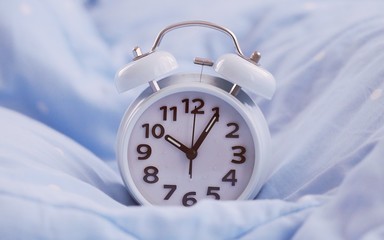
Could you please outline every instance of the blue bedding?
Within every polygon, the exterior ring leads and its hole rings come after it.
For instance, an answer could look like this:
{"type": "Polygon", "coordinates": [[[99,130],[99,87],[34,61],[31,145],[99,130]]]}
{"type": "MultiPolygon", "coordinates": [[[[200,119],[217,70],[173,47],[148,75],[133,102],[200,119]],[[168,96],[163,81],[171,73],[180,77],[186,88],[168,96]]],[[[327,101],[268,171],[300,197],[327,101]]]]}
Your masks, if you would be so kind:
{"type": "MultiPolygon", "coordinates": [[[[384,239],[384,2],[380,1],[257,1],[227,2],[215,0],[198,3],[171,0],[152,2],[148,0],[136,1],[110,0],[56,1],[0,1],[0,239],[384,239]],[[262,52],[261,64],[273,74],[277,81],[277,92],[272,100],[256,99],[268,122],[272,135],[273,160],[282,163],[263,187],[255,200],[231,202],[203,201],[190,208],[178,207],[137,207],[126,190],[117,170],[114,149],[117,128],[124,111],[139,91],[119,95],[114,86],[114,73],[131,59],[131,47],[139,45],[148,52],[157,33],[168,24],[191,19],[207,20],[228,27],[236,34],[245,53],[249,54],[255,50],[262,52]]],[[[173,53],[180,62],[186,62],[197,55],[215,57],[233,50],[230,45],[212,31],[182,31],[168,35],[161,47],[173,53]]]]}

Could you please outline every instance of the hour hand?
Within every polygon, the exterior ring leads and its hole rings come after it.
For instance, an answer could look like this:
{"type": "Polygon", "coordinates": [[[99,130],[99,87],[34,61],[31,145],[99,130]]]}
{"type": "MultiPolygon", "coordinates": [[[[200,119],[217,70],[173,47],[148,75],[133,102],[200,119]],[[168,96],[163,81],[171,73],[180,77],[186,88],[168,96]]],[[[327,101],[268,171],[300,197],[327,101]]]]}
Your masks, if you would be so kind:
{"type": "Polygon", "coordinates": [[[188,159],[194,158],[196,157],[193,150],[189,148],[183,144],[173,137],[167,134],[164,138],[165,138],[166,142],[167,141],[180,150],[185,153],[188,159]]]}

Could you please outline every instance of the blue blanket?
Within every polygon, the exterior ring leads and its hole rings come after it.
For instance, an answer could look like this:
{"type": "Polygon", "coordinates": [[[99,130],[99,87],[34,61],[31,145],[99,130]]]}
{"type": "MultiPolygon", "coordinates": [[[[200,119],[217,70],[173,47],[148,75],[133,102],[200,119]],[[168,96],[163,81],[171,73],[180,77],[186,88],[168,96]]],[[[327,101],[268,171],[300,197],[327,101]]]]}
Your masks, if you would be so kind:
{"type": "MultiPolygon", "coordinates": [[[[17,0],[0,2],[0,239],[384,239],[384,3],[380,1],[305,1],[301,0],[279,1],[219,1],[185,2],[172,0],[160,1],[86,0],[80,1],[17,0]],[[255,200],[231,202],[203,201],[190,208],[178,207],[137,207],[126,190],[116,167],[114,146],[117,128],[124,111],[138,92],[119,95],[114,88],[114,73],[131,59],[131,47],[138,45],[148,52],[157,33],[170,23],[201,18],[233,29],[246,55],[258,49],[262,54],[261,64],[273,74],[277,81],[277,92],[272,100],[256,99],[270,127],[272,137],[273,159],[283,163],[263,187],[255,200]]],[[[173,53],[180,62],[187,61],[196,56],[208,56],[213,58],[233,50],[227,42],[211,31],[180,30],[178,34],[173,32],[162,42],[162,47],[173,53]]]]}

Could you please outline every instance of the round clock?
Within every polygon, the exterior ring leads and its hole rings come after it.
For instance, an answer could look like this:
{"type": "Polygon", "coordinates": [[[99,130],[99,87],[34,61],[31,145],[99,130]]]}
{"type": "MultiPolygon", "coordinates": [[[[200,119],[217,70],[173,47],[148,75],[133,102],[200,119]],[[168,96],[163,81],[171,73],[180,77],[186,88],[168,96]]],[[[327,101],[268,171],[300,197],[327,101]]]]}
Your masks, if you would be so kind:
{"type": "Polygon", "coordinates": [[[229,200],[253,199],[276,166],[268,161],[270,137],[267,124],[261,111],[252,99],[253,94],[271,98],[275,90],[275,82],[271,74],[260,67],[257,62],[260,56],[257,52],[249,59],[244,56],[233,33],[227,29],[209,22],[192,21],[174,24],[160,32],[150,53],[142,54],[139,48],[134,49],[134,60],[116,74],[117,89],[122,92],[135,88],[143,84],[150,84],[131,105],[122,119],[117,138],[117,157],[122,177],[129,191],[138,203],[146,205],[174,205],[191,206],[204,199],[229,200]],[[193,62],[209,68],[212,74],[175,72],[177,65],[174,57],[169,53],[157,50],[161,40],[166,33],[178,27],[198,26],[207,27],[222,31],[231,37],[234,43],[237,53],[224,55],[214,63],[208,59],[196,58],[193,62]]]}

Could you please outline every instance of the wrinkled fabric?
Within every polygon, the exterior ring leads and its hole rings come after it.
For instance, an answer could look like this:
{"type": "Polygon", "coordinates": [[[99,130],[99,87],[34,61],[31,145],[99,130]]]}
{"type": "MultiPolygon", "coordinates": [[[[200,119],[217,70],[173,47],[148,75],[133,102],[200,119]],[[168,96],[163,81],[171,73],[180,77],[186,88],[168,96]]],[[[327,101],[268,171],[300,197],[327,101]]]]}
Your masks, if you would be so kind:
{"type": "MultiPolygon", "coordinates": [[[[248,1],[223,3],[218,0],[198,3],[169,0],[158,2],[146,0],[138,2],[117,0],[57,1],[0,1],[0,231],[2,239],[384,239],[384,233],[384,151],[384,3],[380,1],[248,1]],[[190,208],[178,207],[142,207],[136,205],[125,188],[116,166],[114,147],[117,129],[125,110],[140,91],[134,90],[118,95],[114,85],[114,76],[117,70],[131,60],[131,49],[138,44],[144,51],[149,51],[158,32],[168,24],[191,19],[209,20],[231,29],[237,36],[243,51],[247,55],[258,49],[262,55],[260,63],[276,77],[277,92],[271,101],[260,98],[255,99],[265,116],[270,128],[272,139],[272,161],[281,163],[253,201],[202,201],[190,208]]],[[[209,29],[177,29],[165,37],[159,47],[173,53],[181,66],[190,64],[194,57],[208,57],[214,60],[222,54],[235,51],[226,36],[209,29]]]]}

